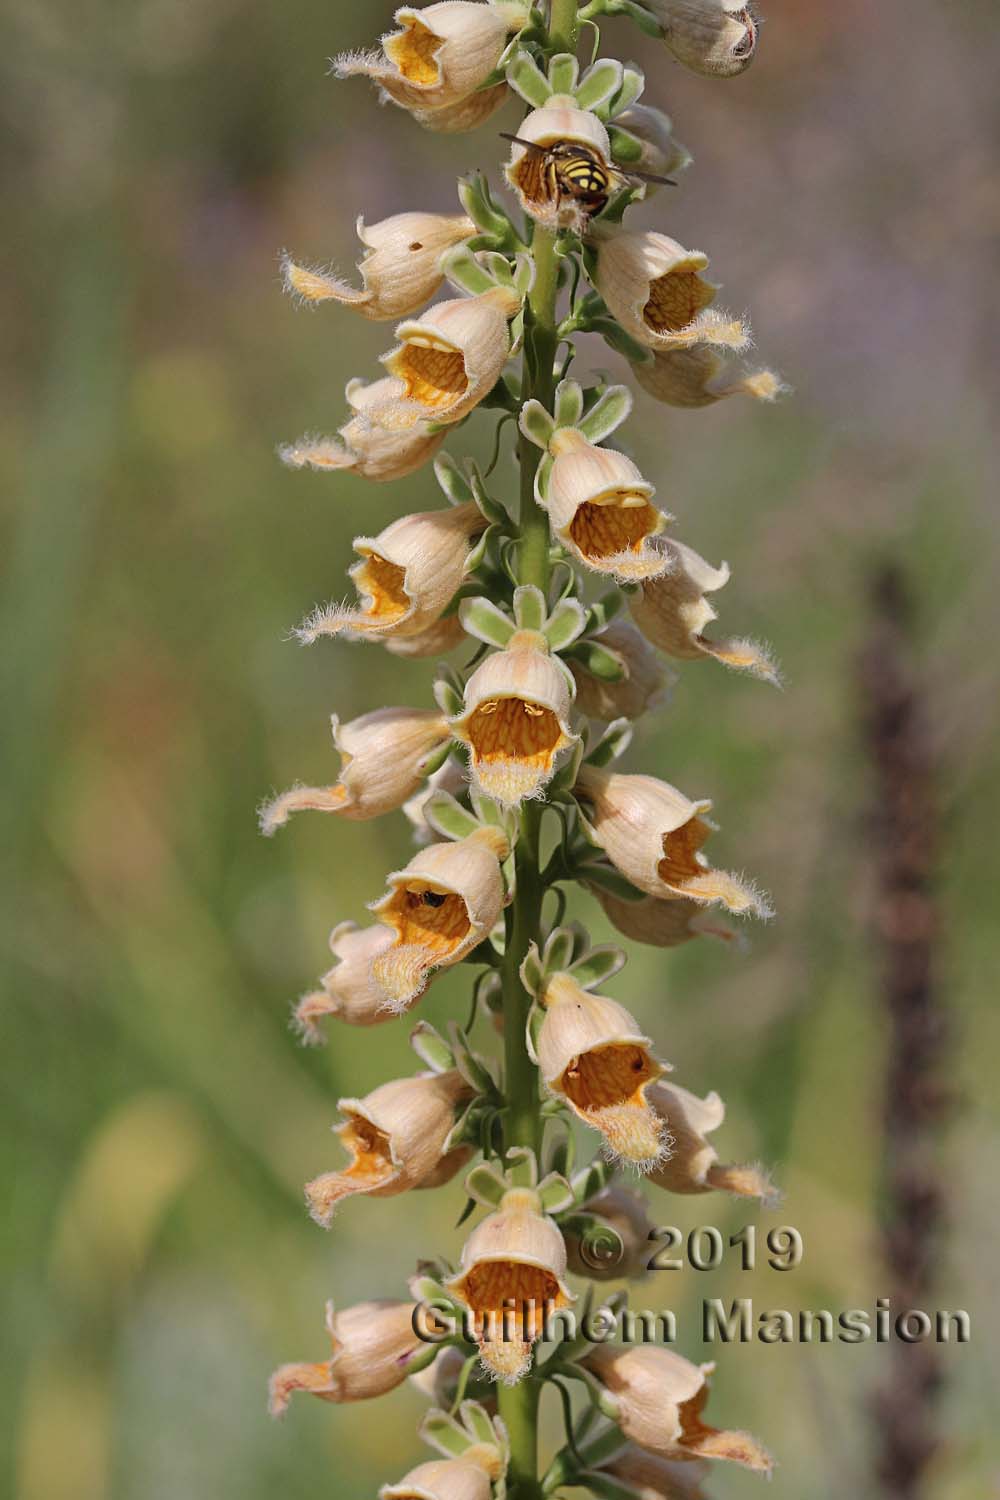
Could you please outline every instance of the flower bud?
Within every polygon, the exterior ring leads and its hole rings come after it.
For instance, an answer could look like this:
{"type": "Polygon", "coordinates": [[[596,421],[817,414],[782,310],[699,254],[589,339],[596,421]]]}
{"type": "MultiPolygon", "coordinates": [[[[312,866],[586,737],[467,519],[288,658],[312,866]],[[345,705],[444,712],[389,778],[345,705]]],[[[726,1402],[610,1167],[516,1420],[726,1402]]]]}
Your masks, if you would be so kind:
{"type": "Polygon", "coordinates": [[[611,157],[611,148],[606,128],[594,113],[579,109],[571,95],[552,95],[541,108],[531,111],[521,122],[517,129],[518,140],[530,142],[541,149],[535,150],[512,142],[511,156],[504,170],[507,181],[516,192],[523,210],[540,222],[550,227],[580,228],[583,220],[579,205],[571,198],[561,198],[551,162],[546,156],[546,149],[558,144],[578,144],[595,153],[602,165],[608,170],[611,157]]]}
{"type": "Polygon", "coordinates": [[[685,1460],[699,1457],[730,1460],[760,1473],[770,1474],[774,1462],[760,1444],[747,1433],[716,1430],[703,1424],[700,1416],[708,1397],[707,1379],[714,1365],[696,1366],[669,1349],[651,1344],[624,1346],[604,1344],[593,1347],[580,1362],[598,1378],[617,1403],[616,1420],[625,1435],[644,1449],[663,1458],[685,1460]]]}
{"type": "Polygon", "coordinates": [[[427,423],[421,422],[404,431],[389,431],[373,425],[364,414],[368,407],[382,407],[398,393],[398,384],[389,377],[367,384],[357,379],[347,383],[347,398],[356,414],[340,429],[338,437],[303,437],[297,442],[278,449],[281,461],[291,468],[310,468],[318,471],[349,472],[377,482],[384,482],[408,476],[430,459],[444,441],[446,431],[430,432],[427,423]]]}
{"type": "Polygon", "coordinates": [[[707,1461],[690,1459],[672,1460],[660,1458],[633,1444],[629,1444],[599,1466],[599,1471],[619,1481],[635,1492],[636,1500],[710,1500],[702,1486],[709,1476],[711,1467],[707,1461]]]}
{"type": "Polygon", "coordinates": [[[659,352],[705,342],[740,349],[747,345],[750,336],[743,323],[706,310],[715,299],[717,287],[701,275],[709,260],[702,252],[685,250],[677,241],[655,231],[630,231],[604,227],[595,242],[596,256],[594,283],[615,319],[642,344],[659,352]]]}
{"type": "Polygon", "coordinates": [[[269,836],[286,823],[292,813],[307,809],[336,813],[350,820],[367,820],[397,809],[421,787],[429,758],[451,737],[447,722],[437,711],[402,708],[381,708],[342,725],[336,715],[331,716],[334,745],[341,757],[340,779],[331,788],[296,786],[270,801],[260,811],[261,832],[269,836]]]}
{"type": "Polygon", "coordinates": [[[721,1125],[725,1116],[725,1106],[715,1091],[702,1099],[689,1091],[667,1081],[660,1081],[651,1088],[649,1096],[651,1104],[663,1121],[673,1141],[672,1154],[649,1175],[651,1181],[671,1192],[686,1194],[702,1193],[718,1189],[743,1197],[754,1197],[766,1200],[773,1196],[773,1187],[767,1174],[758,1166],[719,1163],[718,1153],[705,1137],[721,1125]]]}
{"type": "Polygon", "coordinates": [[[752,61],[757,48],[758,27],[752,7],[739,0],[646,0],[646,5],[660,23],[668,48],[683,65],[700,74],[721,77],[735,76],[744,71],[752,61]]]}
{"type": "Polygon", "coordinates": [[[384,992],[372,981],[370,970],[373,959],[391,945],[391,933],[378,924],[363,930],[350,920],[338,925],[331,934],[329,947],[338,961],[321,979],[322,990],[308,994],[298,1003],[293,1014],[293,1023],[305,1044],[319,1044],[325,1039],[318,1025],[320,1019],[331,1015],[350,1025],[368,1026],[390,1020],[393,1014],[386,1008],[384,992]]]}
{"type": "Polygon", "coordinates": [[[594,885],[589,888],[616,929],[631,940],[662,948],[677,947],[704,934],[741,948],[744,944],[743,936],[704,906],[693,900],[680,898],[660,899],[649,895],[638,901],[624,900],[594,885]]]}
{"type": "Polygon", "coordinates": [[[347,1168],[318,1177],[306,1185],[306,1196],[312,1218],[328,1228],[339,1201],[358,1193],[387,1198],[420,1187],[436,1186],[449,1180],[469,1158],[470,1150],[465,1146],[446,1152],[446,1143],[455,1123],[457,1104],[471,1097],[472,1090],[456,1070],[438,1074],[429,1073],[387,1082],[362,1099],[340,1099],[337,1107],[346,1120],[335,1130],[351,1160],[347,1168]]]}
{"type": "Polygon", "coordinates": [[[744,395],[760,401],[773,402],[787,389],[780,378],[767,368],[751,372],[743,368],[731,369],[716,350],[704,343],[686,348],[656,352],[649,364],[632,366],[636,381],[647,393],[665,404],[690,409],[707,407],[733,395],[744,395]]]}
{"type": "Polygon", "coordinates": [[[490,1500],[492,1492],[490,1477],[483,1468],[464,1459],[435,1459],[417,1466],[396,1484],[382,1486],[379,1491],[379,1500],[490,1500]]]}
{"type": "Polygon", "coordinates": [[[667,700],[675,676],[665,668],[657,655],[638,630],[627,622],[615,618],[597,638],[598,644],[613,651],[621,658],[626,674],[620,681],[606,681],[591,674],[580,661],[572,660],[568,663],[576,684],[576,707],[589,718],[607,722],[623,717],[634,721],[646,712],[662,706],[667,700]]]}
{"type": "Polygon", "coordinates": [[[659,898],[685,897],[706,905],[720,902],[735,913],[751,913],[766,920],[772,913],[765,897],[751,885],[732,874],[712,868],[700,850],[715,826],[705,816],[713,804],[708,800],[693,801],[667,783],[650,776],[610,773],[585,764],[580,770],[576,791],[589,806],[588,815],[595,838],[613,863],[637,889],[659,898]]]}
{"type": "Polygon", "coordinates": [[[710,657],[733,669],[747,672],[775,685],[780,685],[780,675],[772,655],[765,646],[744,638],[731,638],[715,641],[705,635],[704,630],[718,615],[704,596],[724,586],[731,577],[726,563],[715,569],[686,544],[664,539],[661,545],[671,564],[669,571],[659,578],[643,583],[641,591],[630,597],[629,608],[635,623],[651,642],[672,657],[689,660],[710,657]]]}
{"type": "Polygon", "coordinates": [[[647,1172],[661,1159],[665,1149],[663,1126],[645,1097],[648,1086],[663,1074],[664,1066],[650,1053],[651,1040],[642,1034],[635,1018],[616,1001],[584,990],[569,973],[557,973],[548,978],[541,1000],[546,1010],[537,1041],[538,1064],[548,1091],[565,1101],[581,1121],[602,1134],[608,1153],[647,1172]]]}
{"type": "Polygon", "coordinates": [[[372,320],[403,318],[420,310],[439,290],[445,277],[439,267],[444,252],[477,233],[475,224],[465,215],[452,216],[422,212],[404,212],[367,227],[359,216],[356,231],[367,252],[359,264],[363,287],[359,291],[329,273],[298,265],[285,254],[281,266],[286,290],[312,304],[331,300],[350,307],[372,320]]]}
{"type": "Polygon", "coordinates": [[[566,1250],[562,1235],[553,1221],[542,1213],[537,1195],[531,1189],[511,1189],[504,1195],[498,1209],[474,1229],[463,1247],[459,1273],[444,1283],[453,1296],[472,1313],[474,1332],[485,1367],[505,1383],[515,1384],[530,1368],[532,1345],[542,1332],[547,1311],[569,1306],[575,1299],[565,1282],[566,1250]]]}
{"type": "Polygon", "coordinates": [[[669,565],[668,559],[651,541],[671,519],[649,502],[655,488],[644,480],[637,466],[624,453],[593,445],[577,430],[565,427],[555,433],[548,448],[553,457],[545,499],[553,536],[589,569],[627,583],[659,576],[669,565]]]}
{"type": "Polygon", "coordinates": [[[382,38],[382,53],[343,54],[333,64],[338,77],[367,76],[394,102],[412,112],[432,112],[460,104],[482,86],[494,71],[506,45],[508,33],[519,23],[512,15],[504,15],[499,7],[467,0],[444,0],[421,9],[401,8],[394,13],[401,29],[382,38]]]}
{"type": "Polygon", "coordinates": [[[549,653],[544,637],[518,631],[506,649],[488,655],[469,678],[464,691],[464,712],[450,721],[453,736],[470,747],[472,778],[483,792],[507,807],[540,795],[553,774],[557,754],[579,741],[569,724],[571,687],[564,670],[549,653]]]}
{"type": "Polygon", "coordinates": [[[420,319],[402,322],[395,331],[401,343],[381,359],[394,383],[383,399],[366,407],[366,415],[374,424],[392,431],[407,430],[423,420],[447,425],[461,420],[490,393],[500,376],[511,350],[508,323],[520,307],[520,297],[511,287],[497,286],[486,292],[436,303],[420,319]]]}
{"type": "Polygon", "coordinates": [[[352,543],[361,560],[348,570],[363,602],[360,608],[332,604],[318,608],[295,633],[303,643],[310,644],[322,635],[344,635],[356,639],[378,639],[388,635],[415,637],[437,622],[463,580],[467,556],[487,524],[475,503],[470,502],[454,507],[402,516],[374,538],[358,537],[352,543]]]}
{"type": "Polygon", "coordinates": [[[408,1364],[427,1348],[412,1328],[416,1304],[386,1298],[361,1303],[336,1313],[333,1302],[326,1303],[326,1325],[332,1345],[331,1358],[316,1364],[287,1364],[278,1368],[270,1378],[270,1411],[275,1417],[284,1413],[293,1392],[304,1391],[336,1404],[378,1397],[398,1387],[406,1378],[408,1364]]]}
{"type": "Polygon", "coordinates": [[[626,1186],[617,1184],[605,1189],[582,1205],[583,1212],[594,1215],[614,1229],[622,1242],[623,1254],[619,1257],[603,1259],[590,1250],[586,1238],[564,1230],[569,1270],[574,1274],[598,1281],[641,1278],[646,1272],[649,1255],[650,1234],[654,1227],[644,1197],[626,1186]]]}
{"type": "MultiPolygon", "coordinates": [[[[614,127],[625,130],[642,144],[642,153],[637,160],[628,162],[624,169],[670,177],[686,168],[691,162],[690,152],[674,138],[672,120],[666,113],[654,107],[636,103],[614,117],[614,127]]],[[[648,184],[647,194],[655,189],[655,184],[648,184]]]]}
{"type": "Polygon", "coordinates": [[[432,844],[418,852],[405,868],[389,875],[387,894],[371,907],[381,923],[393,930],[394,940],[372,963],[372,978],[383,991],[386,1004],[394,1011],[404,1010],[422,994],[434,970],[458,963],[487,936],[500,917],[504,902],[504,888],[499,859],[506,857],[507,847],[499,830],[484,828],[457,842],[432,844]]]}

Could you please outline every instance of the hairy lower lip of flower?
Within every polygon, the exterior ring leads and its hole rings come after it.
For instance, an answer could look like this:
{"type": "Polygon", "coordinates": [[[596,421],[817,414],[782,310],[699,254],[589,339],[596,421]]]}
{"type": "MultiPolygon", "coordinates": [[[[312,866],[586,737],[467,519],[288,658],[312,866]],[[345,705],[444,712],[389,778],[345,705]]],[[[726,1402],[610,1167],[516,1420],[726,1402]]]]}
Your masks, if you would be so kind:
{"type": "Polygon", "coordinates": [[[489,761],[514,758],[520,761],[547,767],[561,737],[561,729],[556,715],[550,709],[516,698],[504,698],[485,702],[476,709],[469,723],[468,734],[476,761],[489,761]]]}
{"type": "Polygon", "coordinates": [[[646,1050],[638,1046],[617,1044],[598,1048],[579,1055],[563,1073],[561,1085],[566,1097],[578,1108],[585,1111],[593,1111],[637,1099],[642,1085],[658,1075],[658,1070],[646,1050]]]}
{"type": "Polygon", "coordinates": [[[580,506],[570,525],[569,536],[584,556],[594,558],[613,557],[627,551],[638,551],[655,526],[656,514],[653,507],[639,497],[629,496],[620,502],[587,502],[580,506]]]}
{"type": "Polygon", "coordinates": [[[714,295],[696,272],[677,271],[666,274],[652,283],[649,297],[643,309],[644,320],[656,332],[675,332],[687,327],[701,310],[710,304],[714,295]]]}

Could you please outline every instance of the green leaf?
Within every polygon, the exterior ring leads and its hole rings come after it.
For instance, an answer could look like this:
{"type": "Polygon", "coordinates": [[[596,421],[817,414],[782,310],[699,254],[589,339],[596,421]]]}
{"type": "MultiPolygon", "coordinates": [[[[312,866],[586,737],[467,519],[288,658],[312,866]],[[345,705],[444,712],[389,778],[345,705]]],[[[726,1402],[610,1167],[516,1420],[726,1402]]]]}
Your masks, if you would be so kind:
{"type": "Polygon", "coordinates": [[[620,949],[611,945],[603,945],[594,949],[571,965],[569,971],[580,986],[588,990],[605,982],[622,969],[627,961],[625,953],[620,949]]]}
{"type": "Polygon", "coordinates": [[[542,108],[553,93],[548,81],[529,54],[520,49],[507,65],[506,73],[508,84],[523,99],[534,108],[542,108]]]}
{"type": "Polygon", "coordinates": [[[557,928],[551,934],[545,945],[543,956],[544,967],[547,974],[558,972],[568,967],[573,958],[575,932],[568,928],[557,928]]]}
{"type": "Polygon", "coordinates": [[[620,653],[593,640],[585,639],[576,642],[568,654],[571,659],[580,663],[588,673],[602,681],[613,682],[624,681],[628,675],[627,665],[620,653]]]}
{"type": "Polygon", "coordinates": [[[582,633],[585,628],[586,621],[583,607],[577,599],[564,598],[551,613],[543,630],[552,652],[560,652],[570,646],[582,633]]]}
{"type": "Polygon", "coordinates": [[[479,825],[475,817],[470,813],[450,794],[442,790],[437,790],[425,803],[424,814],[426,821],[446,839],[456,840],[464,838],[475,832],[479,825]]]}
{"type": "Polygon", "coordinates": [[[663,38],[663,29],[655,15],[634,0],[606,0],[606,9],[608,14],[624,15],[629,17],[642,32],[655,38],[663,38]]]}
{"type": "Polygon", "coordinates": [[[541,590],[532,585],[521,585],[515,590],[513,602],[514,617],[518,627],[523,630],[542,631],[546,621],[546,600],[541,590]]]}
{"type": "Polygon", "coordinates": [[[621,87],[623,75],[623,66],[618,60],[603,57],[593,64],[583,75],[575,91],[577,104],[580,109],[594,111],[611,99],[621,87]]]}
{"type": "Polygon", "coordinates": [[[526,1025],[526,1048],[533,1063],[538,1064],[538,1043],[545,1016],[545,1010],[537,1003],[533,1003],[529,1010],[526,1025]]]}
{"type": "Polygon", "coordinates": [[[450,503],[457,506],[468,502],[473,499],[473,493],[468,480],[454,457],[446,451],[438,454],[434,460],[434,473],[440,487],[450,503]]]}
{"type": "Polygon", "coordinates": [[[497,1432],[488,1413],[477,1401],[462,1401],[460,1408],[460,1417],[473,1442],[483,1444],[497,1444],[497,1432]]]}
{"type": "Polygon", "coordinates": [[[579,422],[579,429],[589,441],[596,444],[601,442],[627,420],[632,409],[633,401],[629,389],[623,385],[614,385],[607,388],[595,404],[579,422]]]}
{"type": "Polygon", "coordinates": [[[516,628],[513,620],[488,598],[477,597],[463,600],[459,608],[459,616],[464,629],[479,640],[502,649],[508,644],[516,628]]]}
{"type": "Polygon", "coordinates": [[[477,259],[465,243],[461,243],[447,252],[440,260],[440,269],[449,281],[459,290],[474,295],[482,294],[493,289],[497,284],[489,272],[477,259]]]}
{"type": "Polygon", "coordinates": [[[451,750],[451,742],[446,742],[422,762],[420,768],[421,774],[426,777],[433,775],[447,760],[451,750]]]}
{"type": "Polygon", "coordinates": [[[573,1192],[569,1183],[562,1175],[552,1172],[538,1184],[538,1192],[542,1207],[546,1213],[554,1215],[562,1212],[573,1204],[573,1192]]]}
{"type": "Polygon", "coordinates": [[[576,380],[564,379],[558,385],[555,395],[555,423],[557,427],[577,427],[584,410],[584,399],[582,387],[576,380]]]}
{"type": "Polygon", "coordinates": [[[454,1054],[446,1041],[429,1022],[422,1020],[411,1031],[409,1039],[411,1048],[433,1073],[449,1072],[454,1066],[454,1054]]]}
{"type": "Polygon", "coordinates": [[[553,56],[549,64],[548,78],[552,94],[574,94],[579,76],[579,65],[575,56],[567,53],[561,53],[553,56]]]}
{"type": "Polygon", "coordinates": [[[653,356],[651,350],[640,343],[610,316],[598,316],[590,320],[589,326],[591,331],[599,333],[610,347],[634,364],[642,364],[651,363],[653,356]]]}
{"type": "Polygon", "coordinates": [[[599,1471],[580,1471],[577,1476],[577,1482],[599,1500],[641,1500],[642,1492],[599,1471]]]}
{"type": "Polygon", "coordinates": [[[622,900],[637,902],[645,899],[644,894],[636,889],[627,879],[610,864],[595,862],[580,862],[575,869],[576,876],[583,883],[593,885],[622,900]]]}
{"type": "Polygon", "coordinates": [[[544,509],[547,502],[549,482],[554,461],[553,456],[545,452],[536,471],[534,490],[536,502],[544,509]]]}
{"type": "Polygon", "coordinates": [[[536,945],[532,941],[520,966],[519,975],[526,991],[531,995],[535,996],[540,993],[544,980],[544,967],[536,945]]]}
{"type": "Polygon", "coordinates": [[[509,218],[493,201],[486,181],[482,173],[475,172],[460,180],[458,186],[458,195],[466,213],[483,232],[506,244],[513,243],[516,238],[513,226],[509,218]]]}
{"type": "Polygon", "coordinates": [[[643,144],[637,137],[627,130],[612,124],[608,128],[608,133],[611,146],[611,151],[614,162],[626,167],[641,160],[643,153],[643,144]]]}
{"type": "Polygon", "coordinates": [[[606,1187],[614,1175],[614,1167],[602,1157],[596,1157],[572,1177],[571,1182],[575,1203],[582,1204],[588,1202],[606,1187]]]}
{"type": "Polygon", "coordinates": [[[425,1416],[418,1430],[418,1436],[429,1445],[447,1457],[460,1458],[468,1449],[472,1441],[466,1431],[451,1417],[439,1409],[431,1409],[425,1416]]]}
{"type": "Polygon", "coordinates": [[[631,64],[624,64],[622,82],[610,105],[609,116],[612,120],[626,110],[642,95],[645,85],[645,77],[641,70],[631,64]]]}
{"type": "Polygon", "coordinates": [[[613,589],[602,596],[588,608],[588,632],[595,634],[604,629],[607,624],[619,614],[625,603],[625,598],[619,589],[613,589]]]}
{"type": "Polygon", "coordinates": [[[508,1189],[509,1185],[504,1175],[496,1168],[481,1162],[469,1172],[463,1182],[467,1194],[481,1204],[490,1207],[496,1207],[508,1189]]]}
{"type": "Polygon", "coordinates": [[[433,691],[435,700],[442,713],[450,718],[459,715],[462,711],[464,706],[461,692],[449,677],[441,676],[435,681],[433,691]]]}
{"type": "Polygon", "coordinates": [[[531,398],[522,407],[519,418],[519,427],[524,436],[541,449],[546,450],[554,432],[553,418],[541,403],[536,398],[531,398]]]}
{"type": "Polygon", "coordinates": [[[450,1020],[448,1027],[448,1034],[455,1061],[455,1065],[468,1083],[481,1094],[487,1097],[497,1094],[494,1080],[482,1061],[470,1049],[467,1039],[456,1021],[450,1020]]]}
{"type": "Polygon", "coordinates": [[[625,718],[619,718],[609,724],[598,741],[585,757],[586,763],[599,767],[605,766],[620,757],[631,741],[633,730],[631,722],[625,718]]]}

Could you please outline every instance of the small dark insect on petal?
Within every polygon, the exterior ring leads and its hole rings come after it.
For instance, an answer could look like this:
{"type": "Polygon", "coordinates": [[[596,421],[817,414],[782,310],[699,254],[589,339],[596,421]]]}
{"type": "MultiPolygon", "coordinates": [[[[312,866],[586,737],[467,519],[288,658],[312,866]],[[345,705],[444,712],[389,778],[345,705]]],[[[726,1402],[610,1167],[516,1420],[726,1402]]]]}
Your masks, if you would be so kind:
{"type": "Polygon", "coordinates": [[[438,908],[442,906],[447,898],[447,893],[428,890],[422,893],[421,899],[424,904],[433,908],[438,908]]]}

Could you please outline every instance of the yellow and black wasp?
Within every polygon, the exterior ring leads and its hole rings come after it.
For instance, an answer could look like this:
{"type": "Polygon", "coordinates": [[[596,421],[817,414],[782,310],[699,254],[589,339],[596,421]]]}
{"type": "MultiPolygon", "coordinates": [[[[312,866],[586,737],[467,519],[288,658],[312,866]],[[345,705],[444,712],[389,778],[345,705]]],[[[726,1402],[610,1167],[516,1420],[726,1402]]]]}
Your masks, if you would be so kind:
{"type": "Polygon", "coordinates": [[[502,138],[517,144],[543,158],[542,168],[548,196],[558,209],[566,199],[576,203],[588,217],[600,214],[607,205],[617,179],[626,181],[633,179],[656,184],[677,185],[672,179],[638,171],[625,172],[607,165],[596,150],[580,143],[565,141],[543,146],[502,131],[502,138]]]}

